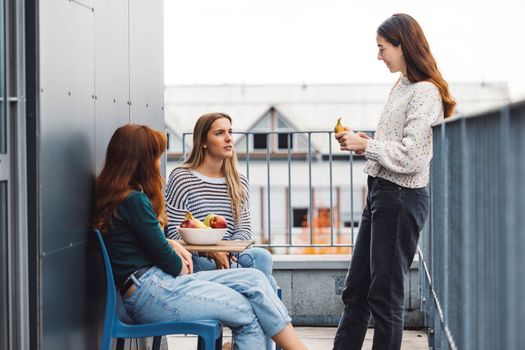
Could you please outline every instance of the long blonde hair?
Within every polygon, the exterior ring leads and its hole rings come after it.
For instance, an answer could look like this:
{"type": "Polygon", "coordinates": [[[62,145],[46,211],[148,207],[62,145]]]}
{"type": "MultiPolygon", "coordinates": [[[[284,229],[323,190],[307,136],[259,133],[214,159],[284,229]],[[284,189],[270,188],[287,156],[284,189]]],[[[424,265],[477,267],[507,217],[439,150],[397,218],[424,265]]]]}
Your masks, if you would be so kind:
{"type": "MultiPolygon", "coordinates": [[[[231,118],[228,114],[222,113],[209,113],[201,116],[197,121],[194,127],[193,134],[193,147],[189,157],[180,167],[193,169],[197,169],[204,161],[205,155],[204,145],[207,140],[207,134],[211,128],[212,124],[218,119],[225,118],[232,122],[231,118]]],[[[237,170],[237,157],[234,148],[232,157],[223,161],[221,171],[225,178],[227,185],[232,207],[232,216],[238,225],[241,216],[242,208],[246,205],[247,195],[246,191],[242,185],[239,174],[237,170]]]]}

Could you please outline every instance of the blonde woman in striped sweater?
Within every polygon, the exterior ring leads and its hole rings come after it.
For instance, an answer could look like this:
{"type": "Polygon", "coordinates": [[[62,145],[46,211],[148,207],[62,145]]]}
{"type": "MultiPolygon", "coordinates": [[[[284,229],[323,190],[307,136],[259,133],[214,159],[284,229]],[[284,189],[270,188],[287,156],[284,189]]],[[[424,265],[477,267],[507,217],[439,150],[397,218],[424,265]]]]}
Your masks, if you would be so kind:
{"type": "MultiPolygon", "coordinates": [[[[202,220],[207,214],[212,213],[224,216],[228,223],[228,230],[222,240],[251,240],[251,221],[249,199],[249,186],[246,177],[237,172],[237,160],[233,144],[231,116],[223,113],[211,113],[200,116],[195,125],[193,135],[193,148],[188,160],[170,174],[166,190],[166,196],[168,220],[166,232],[168,238],[179,239],[177,229],[184,219],[186,211],[191,211],[195,218],[202,220]]],[[[207,257],[202,254],[193,254],[194,271],[230,268],[231,264],[246,267],[256,268],[265,274],[275,290],[277,286],[272,274],[272,256],[267,250],[259,248],[251,248],[240,254],[238,260],[230,261],[227,253],[208,253],[207,257]]]]}

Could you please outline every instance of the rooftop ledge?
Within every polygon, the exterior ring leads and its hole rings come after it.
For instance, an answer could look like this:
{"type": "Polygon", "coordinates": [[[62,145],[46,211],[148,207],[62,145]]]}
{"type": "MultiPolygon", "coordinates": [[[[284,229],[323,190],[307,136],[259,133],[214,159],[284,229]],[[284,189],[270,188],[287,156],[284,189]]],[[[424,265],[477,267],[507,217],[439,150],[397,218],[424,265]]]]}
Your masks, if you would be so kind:
{"type": "MultiPolygon", "coordinates": [[[[351,255],[273,255],[273,268],[276,270],[322,270],[341,269],[346,270],[351,259],[351,255]]],[[[418,256],[417,254],[411,267],[412,269],[417,268],[418,260],[418,256]]]]}

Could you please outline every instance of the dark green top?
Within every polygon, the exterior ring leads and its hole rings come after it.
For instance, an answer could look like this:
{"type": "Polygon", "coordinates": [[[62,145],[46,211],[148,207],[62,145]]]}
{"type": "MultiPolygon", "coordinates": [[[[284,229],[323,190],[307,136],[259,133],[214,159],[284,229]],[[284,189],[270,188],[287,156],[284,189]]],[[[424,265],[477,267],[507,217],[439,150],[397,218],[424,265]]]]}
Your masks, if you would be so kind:
{"type": "Polygon", "coordinates": [[[182,261],[169,245],[161,228],[157,217],[149,199],[143,192],[132,191],[128,196],[117,208],[116,215],[112,220],[112,226],[104,236],[104,240],[108,251],[115,278],[115,282],[118,287],[128,278],[130,274],[139,268],[156,265],[165,272],[175,277],[179,275],[182,267],[182,261]]]}

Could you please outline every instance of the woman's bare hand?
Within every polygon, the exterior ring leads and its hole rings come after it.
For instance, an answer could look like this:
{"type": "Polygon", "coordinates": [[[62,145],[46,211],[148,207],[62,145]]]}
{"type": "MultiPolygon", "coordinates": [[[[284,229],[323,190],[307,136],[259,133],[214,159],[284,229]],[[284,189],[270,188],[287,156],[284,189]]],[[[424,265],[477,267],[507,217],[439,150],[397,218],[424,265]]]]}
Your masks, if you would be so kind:
{"type": "Polygon", "coordinates": [[[215,262],[217,267],[217,269],[229,269],[230,267],[229,253],[225,252],[214,252],[212,253],[208,253],[208,257],[212,258],[215,262]]]}
{"type": "Polygon", "coordinates": [[[341,150],[352,151],[357,152],[355,153],[361,154],[365,151],[367,142],[368,139],[353,132],[347,127],[345,127],[345,132],[337,133],[335,135],[336,140],[339,142],[341,150]]]}
{"type": "MultiPolygon", "coordinates": [[[[372,139],[369,135],[363,132],[359,131],[358,133],[357,131],[357,135],[362,138],[365,139],[372,139]]],[[[356,151],[355,153],[359,155],[365,154],[364,153],[365,151],[363,150],[361,151],[356,151]]]]}
{"type": "MultiPolygon", "coordinates": [[[[183,269],[185,268],[187,272],[185,273],[193,273],[193,267],[192,254],[185,249],[181,244],[176,241],[171,239],[167,239],[168,242],[171,247],[182,260],[183,264],[183,269]]],[[[181,273],[182,275],[182,270],[181,273]]]]}

